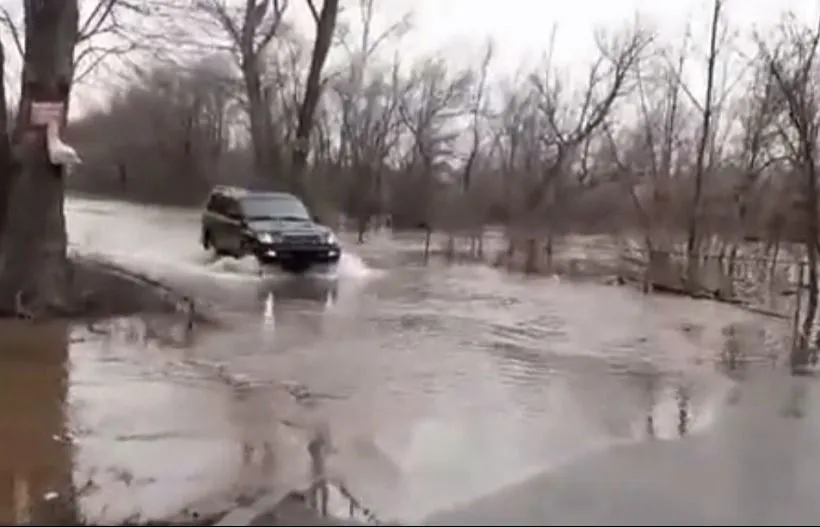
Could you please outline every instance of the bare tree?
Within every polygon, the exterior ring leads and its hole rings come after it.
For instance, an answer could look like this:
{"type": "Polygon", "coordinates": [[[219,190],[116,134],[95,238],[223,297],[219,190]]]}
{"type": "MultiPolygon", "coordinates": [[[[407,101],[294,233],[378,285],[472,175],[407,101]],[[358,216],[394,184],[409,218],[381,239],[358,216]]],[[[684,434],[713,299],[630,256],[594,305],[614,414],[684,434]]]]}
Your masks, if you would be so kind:
{"type": "MultiPolygon", "coordinates": [[[[740,127],[739,145],[733,161],[734,172],[733,199],[735,209],[736,223],[732,246],[728,255],[728,276],[734,276],[740,245],[749,240],[758,240],[763,236],[767,242],[767,253],[773,250],[770,278],[774,270],[774,263],[778,258],[780,242],[779,222],[764,218],[768,211],[761,206],[760,197],[766,195],[771,196],[772,192],[765,192],[765,186],[773,180],[773,171],[788,172],[788,165],[782,155],[777,155],[777,122],[779,118],[778,90],[768,64],[764,61],[756,61],[751,81],[744,95],[740,100],[736,118],[740,127]]],[[[775,217],[780,213],[776,211],[775,217]]]]}
{"type": "MultiPolygon", "coordinates": [[[[139,20],[151,13],[150,4],[131,0],[94,0],[90,2],[81,2],[82,5],[91,5],[87,10],[81,9],[74,59],[73,82],[80,82],[97,69],[100,64],[111,57],[124,55],[139,48],[139,42],[132,34],[137,23],[129,23],[126,19],[139,20]]],[[[22,58],[24,54],[24,40],[21,36],[23,22],[5,7],[0,7],[0,26],[7,31],[16,50],[22,58]]]]}
{"type": "Polygon", "coordinates": [[[491,107],[487,104],[488,98],[489,84],[488,79],[494,52],[493,41],[488,41],[481,62],[475,84],[472,90],[472,98],[470,112],[470,145],[468,150],[461,177],[461,195],[459,201],[462,206],[455,209],[462,219],[473,232],[470,237],[471,243],[470,254],[480,257],[483,252],[483,227],[475,230],[475,223],[483,226],[487,205],[486,194],[479,197],[473,184],[481,156],[481,150],[484,145],[485,135],[484,124],[491,107]]]}
{"type": "Polygon", "coordinates": [[[722,4],[721,0],[714,0],[710,30],[709,52],[707,60],[705,96],[703,106],[701,132],[695,167],[693,198],[688,226],[687,247],[687,275],[690,288],[694,285],[697,275],[698,223],[703,190],[703,186],[709,142],[712,136],[713,104],[713,96],[715,81],[715,68],[718,52],[718,28],[720,20],[722,4]]]}
{"type": "Polygon", "coordinates": [[[0,243],[0,307],[4,313],[19,314],[30,311],[36,314],[65,311],[68,305],[68,283],[66,257],[67,240],[63,207],[64,201],[64,180],[61,168],[50,163],[46,150],[44,130],[30,127],[32,106],[35,101],[55,101],[67,106],[72,82],[74,49],[78,31],[78,0],[51,1],[29,0],[24,3],[25,18],[24,67],[18,133],[14,144],[21,162],[21,172],[12,183],[5,226],[0,243]]]}
{"type": "Polygon", "coordinates": [[[587,84],[580,95],[580,101],[568,100],[564,83],[555,76],[550,57],[544,71],[531,77],[538,110],[539,148],[541,161],[531,181],[523,203],[515,221],[528,233],[527,269],[534,270],[537,246],[535,233],[545,219],[547,232],[546,250],[549,267],[552,260],[554,237],[557,233],[559,208],[559,198],[562,184],[572,171],[572,162],[578,159],[580,151],[586,140],[602,126],[612,111],[616,102],[630,89],[628,81],[636,63],[651,40],[651,36],[638,28],[608,43],[599,38],[600,55],[589,71],[587,84]]]}
{"type": "MultiPolygon", "coordinates": [[[[513,79],[509,86],[503,86],[501,90],[503,103],[491,123],[492,146],[491,153],[502,180],[503,196],[499,207],[502,211],[501,215],[508,228],[508,232],[512,230],[513,212],[522,198],[517,191],[535,171],[538,161],[539,150],[538,140],[541,122],[537,117],[537,102],[533,92],[521,90],[519,79],[513,79]]],[[[508,256],[512,256],[514,246],[511,240],[508,256]]]]}
{"type": "Polygon", "coordinates": [[[772,46],[767,46],[761,39],[759,43],[762,55],[777,86],[783,104],[787,127],[782,130],[781,138],[799,178],[799,205],[803,240],[808,262],[808,302],[796,349],[792,357],[792,366],[796,368],[804,365],[808,357],[808,348],[817,310],[818,296],[818,245],[820,238],[820,226],[818,222],[818,187],[817,177],[818,139],[820,135],[820,100],[818,96],[817,57],[820,40],[820,18],[812,28],[804,26],[792,17],[781,25],[780,40],[772,46]]]}
{"type": "MultiPolygon", "coordinates": [[[[264,65],[263,92],[272,126],[270,142],[277,158],[282,160],[283,167],[287,159],[288,145],[292,144],[296,135],[297,124],[304,91],[304,71],[308,68],[311,50],[310,44],[292,31],[282,30],[276,40],[276,44],[266,54],[264,65]]],[[[282,186],[290,185],[290,180],[283,176],[282,186]]]]}
{"type": "Polygon", "coordinates": [[[444,188],[451,188],[455,168],[452,164],[456,150],[455,142],[459,137],[464,127],[456,122],[467,113],[474,73],[470,69],[451,73],[442,59],[430,58],[419,62],[411,72],[402,89],[398,110],[409,148],[405,151],[401,162],[403,177],[393,190],[394,219],[397,223],[431,229],[436,221],[436,199],[444,188]],[[408,199],[411,189],[414,199],[408,199]]]}
{"type": "Polygon", "coordinates": [[[342,37],[341,42],[349,57],[348,72],[336,77],[332,84],[341,112],[338,133],[339,155],[336,161],[337,167],[346,177],[348,184],[343,190],[346,197],[346,211],[355,218],[359,243],[363,242],[365,233],[372,216],[382,212],[384,197],[383,174],[388,157],[397,145],[399,121],[398,114],[400,79],[397,60],[390,68],[374,63],[374,57],[383,44],[402,38],[410,26],[410,18],[406,15],[377,35],[373,31],[376,0],[359,0],[359,6],[361,39],[351,45],[342,37]]]}
{"type": "Polygon", "coordinates": [[[682,100],[684,86],[681,81],[687,57],[685,44],[675,59],[670,61],[662,49],[648,57],[641,57],[636,63],[636,103],[639,118],[634,125],[608,119],[603,128],[607,147],[598,154],[609,161],[607,170],[614,174],[613,179],[626,190],[626,197],[633,206],[638,225],[643,233],[644,248],[648,255],[648,271],[644,276],[643,286],[646,292],[650,290],[660,269],[667,269],[670,261],[671,233],[675,231],[681,212],[671,198],[674,194],[674,186],[680,183],[680,160],[687,155],[684,139],[689,131],[686,108],[682,100]]]}
{"type": "Polygon", "coordinates": [[[292,181],[295,190],[304,196],[306,192],[305,184],[303,180],[308,158],[311,132],[313,127],[314,117],[319,104],[323,88],[322,71],[332,44],[334,31],[339,10],[339,0],[324,0],[321,9],[317,9],[315,0],[306,0],[316,26],[316,36],[304,90],[304,95],[298,116],[297,128],[291,155],[292,181]]]}
{"type": "Polygon", "coordinates": [[[473,177],[475,164],[479,156],[479,152],[482,145],[482,132],[481,128],[482,120],[489,109],[485,107],[487,98],[489,69],[494,55],[494,44],[490,41],[486,46],[479,71],[478,79],[473,91],[473,98],[470,111],[471,125],[471,142],[464,168],[461,185],[464,193],[469,192],[473,177]]]}
{"type": "Polygon", "coordinates": [[[339,153],[336,164],[347,177],[347,185],[343,191],[347,199],[346,209],[355,219],[360,243],[364,241],[364,235],[371,217],[382,211],[384,196],[384,178],[390,154],[397,148],[401,132],[398,108],[401,97],[401,86],[398,82],[398,65],[394,65],[391,77],[372,79],[357,89],[353,89],[341,83],[336,88],[342,112],[339,130],[339,153]]]}
{"type": "Polygon", "coordinates": [[[248,108],[248,114],[256,175],[260,179],[259,184],[266,185],[282,185],[282,181],[274,181],[274,171],[280,163],[278,156],[278,145],[272,144],[273,134],[271,117],[262,84],[263,68],[263,55],[281,27],[284,14],[289,4],[287,0],[245,0],[242,8],[236,9],[225,0],[199,0],[197,4],[199,8],[217,22],[229,39],[243,79],[248,108]]]}
{"type": "Polygon", "coordinates": [[[136,26],[144,19],[153,13],[150,4],[129,0],[97,0],[80,22],[74,59],[74,82],[82,82],[109,58],[125,56],[141,47],[139,39],[133,34],[136,26]],[[100,44],[103,37],[107,40],[106,44],[100,44]]]}
{"type": "Polygon", "coordinates": [[[128,196],[132,199],[181,204],[199,204],[213,184],[225,181],[227,172],[233,172],[233,183],[249,184],[241,177],[252,172],[232,157],[230,150],[230,128],[242,122],[240,98],[230,77],[232,72],[225,60],[208,59],[183,68],[160,66],[145,73],[139,83],[135,82],[121,93],[114,96],[109,108],[91,113],[71,123],[70,139],[83,154],[84,163],[71,178],[72,189],[95,192],[103,192],[119,197],[128,196]]]}

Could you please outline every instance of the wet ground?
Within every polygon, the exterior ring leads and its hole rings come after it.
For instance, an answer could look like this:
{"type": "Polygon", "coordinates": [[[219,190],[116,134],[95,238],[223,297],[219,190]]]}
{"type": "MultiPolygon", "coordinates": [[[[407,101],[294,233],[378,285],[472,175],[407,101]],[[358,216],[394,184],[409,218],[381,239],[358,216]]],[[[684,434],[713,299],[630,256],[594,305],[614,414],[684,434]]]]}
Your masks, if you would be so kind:
{"type": "Polygon", "coordinates": [[[316,428],[328,427],[333,440],[330,472],[382,518],[414,523],[430,517],[459,522],[483,518],[543,524],[548,512],[561,519],[560,505],[537,497],[562,485],[536,479],[527,487],[514,487],[534,476],[558,478],[578,462],[575,503],[584,510],[584,490],[597,482],[602,496],[628,475],[616,460],[634,456],[652,461],[659,451],[690,443],[714,430],[741,430],[717,419],[736,396],[744,379],[726,369],[726,327],[736,327],[743,358],[728,362],[758,371],[772,371],[771,345],[785,332],[779,322],[711,302],[644,296],[628,289],[508,276],[483,267],[419,265],[418,240],[376,236],[363,247],[350,246],[337,272],[304,277],[262,276],[253,261],[215,260],[198,247],[198,216],[189,212],[73,199],[69,205],[69,228],[73,249],[101,254],[151,275],[167,279],[201,297],[226,318],[226,326],[186,339],[180,323],[173,320],[115,320],[93,327],[4,327],[1,332],[3,389],[0,522],[18,519],[37,504],[59,502],[91,522],[114,522],[129,518],[162,518],[196,502],[273,487],[304,486],[308,479],[306,441],[316,428]],[[488,496],[507,488],[520,489],[517,496],[501,494],[508,507],[488,496]],[[521,505],[527,498],[550,510],[521,505]],[[607,477],[599,477],[597,466],[609,467],[607,477]],[[480,503],[491,503],[492,517],[480,503]]]}

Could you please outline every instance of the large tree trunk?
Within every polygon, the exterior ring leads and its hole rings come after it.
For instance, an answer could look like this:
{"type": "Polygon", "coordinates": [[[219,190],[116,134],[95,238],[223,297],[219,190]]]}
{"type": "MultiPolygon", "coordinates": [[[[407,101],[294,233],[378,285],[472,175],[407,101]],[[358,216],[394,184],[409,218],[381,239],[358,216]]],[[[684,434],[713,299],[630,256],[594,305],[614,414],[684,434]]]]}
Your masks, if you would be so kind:
{"type": "Polygon", "coordinates": [[[316,37],[306,84],[304,97],[299,111],[295,142],[292,152],[292,173],[294,190],[298,193],[303,195],[306,188],[303,180],[309,152],[309,139],[313,126],[314,115],[320,101],[323,84],[322,79],[322,71],[331,46],[339,8],[339,0],[325,0],[320,13],[313,11],[316,24],[316,37]]]}
{"type": "Polygon", "coordinates": [[[271,136],[270,110],[263,94],[258,67],[256,63],[256,59],[249,50],[242,66],[243,74],[248,102],[251,138],[254,163],[254,185],[264,187],[276,186],[274,171],[274,147],[271,136]]]}
{"type": "Polygon", "coordinates": [[[32,101],[61,101],[67,108],[71,85],[73,56],[78,24],[78,0],[25,0],[25,48],[19,119],[20,134],[15,134],[15,149],[21,163],[19,176],[15,178],[10,191],[5,229],[0,240],[0,309],[5,313],[44,315],[64,312],[68,299],[68,283],[66,254],[67,240],[64,211],[64,182],[62,169],[49,163],[46,147],[45,131],[41,128],[22,129],[29,124],[32,101]]]}
{"type": "Polygon", "coordinates": [[[5,54],[2,42],[0,42],[0,233],[2,232],[5,223],[6,209],[8,201],[8,194],[13,176],[14,172],[14,165],[11,151],[11,147],[9,134],[8,109],[5,88],[5,77],[4,73],[5,63],[5,54]]]}

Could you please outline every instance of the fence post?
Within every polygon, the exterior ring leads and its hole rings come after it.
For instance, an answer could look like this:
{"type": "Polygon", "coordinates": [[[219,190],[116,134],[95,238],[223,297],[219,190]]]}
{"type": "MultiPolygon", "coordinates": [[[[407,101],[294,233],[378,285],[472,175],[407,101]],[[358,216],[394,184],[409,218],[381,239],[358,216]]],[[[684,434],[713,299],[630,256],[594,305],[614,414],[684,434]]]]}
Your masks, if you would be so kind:
{"type": "Polygon", "coordinates": [[[798,268],[795,298],[794,305],[791,344],[791,349],[792,365],[794,366],[794,360],[798,355],[803,353],[803,350],[798,348],[804,345],[802,337],[800,334],[800,321],[803,290],[804,263],[801,259],[798,264],[798,268]]]}

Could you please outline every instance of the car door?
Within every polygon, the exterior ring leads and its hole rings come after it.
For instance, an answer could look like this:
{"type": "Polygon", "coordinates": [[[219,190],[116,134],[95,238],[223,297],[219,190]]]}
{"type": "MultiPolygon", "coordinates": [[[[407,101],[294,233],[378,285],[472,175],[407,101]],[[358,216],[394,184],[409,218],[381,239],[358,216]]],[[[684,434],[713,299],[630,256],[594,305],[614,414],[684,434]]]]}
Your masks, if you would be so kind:
{"type": "Polygon", "coordinates": [[[241,250],[244,224],[242,220],[242,212],[237,200],[231,198],[226,200],[224,214],[224,230],[223,241],[225,250],[234,254],[240,254],[241,250]]]}
{"type": "Polygon", "coordinates": [[[213,193],[209,196],[202,214],[201,225],[202,229],[201,236],[201,241],[203,246],[209,245],[215,248],[218,248],[219,221],[219,203],[220,195],[213,193]]]}
{"type": "Polygon", "coordinates": [[[229,199],[222,195],[216,194],[211,197],[205,214],[203,223],[208,233],[211,244],[217,252],[230,251],[231,221],[227,216],[227,207],[229,199]]]}

